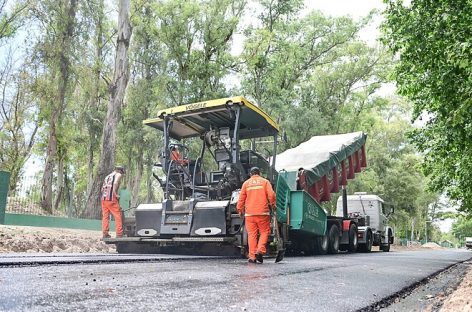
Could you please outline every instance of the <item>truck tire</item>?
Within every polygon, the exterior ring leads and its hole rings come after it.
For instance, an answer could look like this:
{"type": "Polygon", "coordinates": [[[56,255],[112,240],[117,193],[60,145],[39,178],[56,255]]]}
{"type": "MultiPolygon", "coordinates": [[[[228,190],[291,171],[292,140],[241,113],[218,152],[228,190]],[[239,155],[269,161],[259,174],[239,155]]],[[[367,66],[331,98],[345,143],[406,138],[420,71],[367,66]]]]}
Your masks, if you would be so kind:
{"type": "Polygon", "coordinates": [[[356,252],[358,247],[358,239],[357,235],[358,233],[356,224],[352,223],[350,226],[349,231],[349,240],[348,251],[352,253],[356,252]]]}
{"type": "Polygon", "coordinates": [[[328,236],[326,235],[322,236],[316,236],[314,240],[314,248],[315,254],[322,255],[323,255],[327,254],[328,250],[328,236]]]}
{"type": "Polygon", "coordinates": [[[333,224],[330,228],[328,234],[328,253],[331,254],[337,254],[339,251],[339,230],[337,225],[335,224],[333,224]]]}
{"type": "Polygon", "coordinates": [[[387,244],[382,244],[381,246],[381,250],[384,252],[389,252],[390,250],[390,243],[391,237],[391,233],[389,230],[387,237],[387,244]]]}
{"type": "Polygon", "coordinates": [[[390,243],[386,244],[385,244],[381,246],[381,250],[384,252],[389,252],[390,250],[390,243]]]}
{"type": "Polygon", "coordinates": [[[373,242],[373,238],[372,233],[369,229],[366,233],[366,242],[365,244],[361,244],[360,243],[359,248],[361,252],[365,252],[367,253],[371,252],[373,242]]]}

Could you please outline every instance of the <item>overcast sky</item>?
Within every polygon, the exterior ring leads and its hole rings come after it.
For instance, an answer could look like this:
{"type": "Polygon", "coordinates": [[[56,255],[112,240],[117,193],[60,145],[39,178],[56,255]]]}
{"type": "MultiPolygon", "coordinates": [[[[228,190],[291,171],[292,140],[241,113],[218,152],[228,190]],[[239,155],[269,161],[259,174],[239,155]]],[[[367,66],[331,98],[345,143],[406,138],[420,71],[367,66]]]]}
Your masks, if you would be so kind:
{"type": "MultiPolygon", "coordinates": [[[[327,1],[317,0],[305,0],[306,11],[318,10],[327,15],[335,16],[335,17],[348,15],[357,20],[358,19],[366,16],[373,10],[378,10],[379,14],[385,7],[382,0],[331,0],[327,1]]],[[[378,27],[383,19],[380,14],[373,18],[373,22],[359,33],[361,39],[364,40],[370,44],[374,44],[378,38],[380,33],[378,27]]]]}
{"type": "Polygon", "coordinates": [[[334,16],[338,16],[349,15],[355,18],[366,16],[371,10],[376,9],[380,9],[380,10],[384,8],[383,2],[380,0],[328,0],[330,1],[322,0],[305,0],[305,5],[307,9],[316,9],[321,11],[326,14],[334,16]]]}

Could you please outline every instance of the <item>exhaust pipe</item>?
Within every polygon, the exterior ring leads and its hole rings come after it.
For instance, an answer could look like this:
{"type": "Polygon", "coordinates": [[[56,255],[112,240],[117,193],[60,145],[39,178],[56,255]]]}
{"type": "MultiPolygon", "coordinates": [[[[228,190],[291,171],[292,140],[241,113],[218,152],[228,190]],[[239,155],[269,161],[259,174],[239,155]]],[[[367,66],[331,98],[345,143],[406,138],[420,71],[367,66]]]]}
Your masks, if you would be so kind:
{"type": "Polygon", "coordinates": [[[347,190],[345,185],[342,185],[342,198],[343,214],[343,218],[346,219],[348,218],[347,198],[347,190]]]}

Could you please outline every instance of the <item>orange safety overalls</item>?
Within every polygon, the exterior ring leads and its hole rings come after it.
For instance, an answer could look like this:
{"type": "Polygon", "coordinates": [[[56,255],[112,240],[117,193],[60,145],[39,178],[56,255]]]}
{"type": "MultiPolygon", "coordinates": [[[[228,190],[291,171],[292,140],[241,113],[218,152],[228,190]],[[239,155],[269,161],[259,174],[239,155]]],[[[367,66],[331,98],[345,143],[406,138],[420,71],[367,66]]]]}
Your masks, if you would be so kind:
{"type": "Polygon", "coordinates": [[[171,151],[171,160],[172,160],[179,164],[183,166],[187,165],[188,161],[189,160],[184,159],[178,150],[175,149],[171,151]]]}
{"type": "Polygon", "coordinates": [[[115,220],[116,232],[116,236],[122,236],[123,232],[122,225],[122,217],[118,199],[115,195],[114,188],[117,172],[113,172],[105,178],[102,188],[102,231],[104,236],[107,236],[109,232],[109,216],[111,212],[115,220]]]}
{"type": "Polygon", "coordinates": [[[245,214],[245,223],[248,234],[249,254],[249,259],[254,260],[256,253],[264,254],[267,252],[266,247],[269,235],[270,235],[270,216],[269,203],[273,210],[275,207],[276,195],[269,181],[258,175],[254,175],[246,181],[245,181],[242,187],[237,205],[237,209],[240,214],[245,214]]]}

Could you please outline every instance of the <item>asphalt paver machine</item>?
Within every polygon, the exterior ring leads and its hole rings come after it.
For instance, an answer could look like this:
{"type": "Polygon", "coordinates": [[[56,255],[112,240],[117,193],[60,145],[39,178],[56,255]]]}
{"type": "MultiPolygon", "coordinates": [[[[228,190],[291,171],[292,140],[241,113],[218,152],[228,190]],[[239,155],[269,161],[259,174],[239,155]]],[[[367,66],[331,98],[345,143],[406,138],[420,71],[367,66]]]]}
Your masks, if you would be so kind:
{"type": "Polygon", "coordinates": [[[158,170],[154,175],[163,190],[163,200],[159,203],[139,205],[135,211],[135,218],[129,219],[125,222],[125,237],[105,240],[116,245],[119,252],[154,252],[173,251],[215,255],[232,253],[227,249],[245,252],[247,240],[243,225],[243,221],[237,213],[236,206],[240,188],[249,175],[250,168],[256,166],[260,168],[262,174],[274,184],[277,176],[275,168],[277,142],[279,127],[273,119],[258,107],[243,97],[231,97],[169,108],[159,111],[156,118],[145,120],[143,124],[161,130],[163,137],[163,147],[159,154],[159,161],[156,165],[158,170]],[[195,141],[199,142],[199,151],[197,157],[191,157],[187,143],[191,141],[195,145],[195,141]],[[256,144],[262,141],[266,155],[261,155],[257,149],[256,144]]]}

